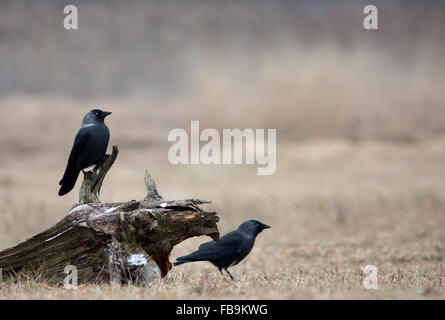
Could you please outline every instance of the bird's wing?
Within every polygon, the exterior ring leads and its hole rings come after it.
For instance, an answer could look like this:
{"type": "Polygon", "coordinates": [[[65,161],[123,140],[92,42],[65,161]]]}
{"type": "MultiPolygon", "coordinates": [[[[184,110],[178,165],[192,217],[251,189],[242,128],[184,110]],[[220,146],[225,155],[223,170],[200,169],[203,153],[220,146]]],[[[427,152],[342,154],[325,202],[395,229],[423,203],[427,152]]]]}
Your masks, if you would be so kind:
{"type": "Polygon", "coordinates": [[[196,252],[191,254],[196,258],[205,259],[218,260],[227,258],[237,254],[241,245],[243,241],[243,237],[240,233],[236,231],[232,231],[221,238],[220,241],[212,241],[202,244],[196,252]]]}
{"type": "Polygon", "coordinates": [[[84,149],[86,142],[89,139],[91,131],[87,129],[89,128],[83,127],[77,132],[75,139],[69,158],[68,162],[74,162],[76,161],[79,154],[81,154],[83,149],[84,149]]]}
{"type": "Polygon", "coordinates": [[[90,130],[87,130],[86,127],[82,127],[78,132],[76,135],[74,143],[71,151],[70,154],[65,172],[63,177],[59,184],[62,185],[64,180],[68,177],[73,170],[76,171],[80,171],[76,164],[78,156],[80,155],[90,135],[90,130]]]}

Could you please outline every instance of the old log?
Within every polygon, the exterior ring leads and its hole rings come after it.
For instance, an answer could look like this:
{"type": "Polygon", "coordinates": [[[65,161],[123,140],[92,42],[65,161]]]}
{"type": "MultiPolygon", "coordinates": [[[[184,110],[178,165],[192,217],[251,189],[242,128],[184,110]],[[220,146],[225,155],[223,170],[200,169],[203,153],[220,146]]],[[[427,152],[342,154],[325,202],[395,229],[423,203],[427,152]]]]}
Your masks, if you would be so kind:
{"type": "Polygon", "coordinates": [[[219,239],[217,223],[219,219],[214,212],[206,212],[198,206],[210,202],[197,199],[190,199],[174,201],[166,201],[159,195],[154,181],[148,172],[145,176],[147,195],[143,200],[114,203],[100,203],[98,198],[103,178],[117,157],[117,148],[113,148],[113,154],[107,157],[104,162],[85,175],[80,194],[79,204],[72,208],[61,221],[52,227],[13,247],[0,252],[0,267],[4,277],[13,281],[23,275],[33,274],[39,279],[53,285],[63,285],[67,275],[67,270],[75,270],[79,284],[86,283],[101,283],[106,282],[117,283],[150,284],[154,279],[166,276],[172,266],[169,260],[170,253],[174,246],[190,237],[206,235],[215,240],[219,239]]]}

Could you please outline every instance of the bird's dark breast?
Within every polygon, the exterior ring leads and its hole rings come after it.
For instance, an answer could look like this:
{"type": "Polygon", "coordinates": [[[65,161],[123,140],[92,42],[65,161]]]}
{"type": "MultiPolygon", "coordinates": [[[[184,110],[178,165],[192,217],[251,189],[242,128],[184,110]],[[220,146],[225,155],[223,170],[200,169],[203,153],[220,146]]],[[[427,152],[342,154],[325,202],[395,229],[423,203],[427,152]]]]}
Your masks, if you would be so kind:
{"type": "Polygon", "coordinates": [[[108,128],[104,125],[95,125],[90,128],[90,134],[89,138],[86,142],[81,154],[78,159],[77,164],[80,169],[84,169],[89,167],[93,165],[102,160],[106,152],[110,136],[108,128]]]}
{"type": "Polygon", "coordinates": [[[226,259],[216,260],[210,261],[213,265],[219,268],[227,268],[236,265],[242,260],[246,257],[240,257],[236,256],[238,257],[233,257],[226,259]]]}

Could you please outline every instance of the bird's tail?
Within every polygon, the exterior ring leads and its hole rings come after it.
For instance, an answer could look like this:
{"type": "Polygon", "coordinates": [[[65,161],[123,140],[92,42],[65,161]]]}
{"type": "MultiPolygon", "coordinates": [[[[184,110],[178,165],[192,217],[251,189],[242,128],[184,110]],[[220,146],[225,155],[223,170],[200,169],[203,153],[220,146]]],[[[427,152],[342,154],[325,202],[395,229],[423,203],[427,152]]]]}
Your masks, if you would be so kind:
{"type": "Polygon", "coordinates": [[[61,185],[61,187],[58,193],[59,196],[62,196],[66,194],[71,191],[74,187],[76,183],[80,171],[71,169],[72,168],[67,168],[62,179],[61,181],[60,179],[59,185],[61,185]]]}
{"type": "Polygon", "coordinates": [[[176,266],[187,263],[197,261],[193,259],[188,258],[190,257],[188,256],[181,256],[183,257],[178,257],[174,263],[173,261],[173,265],[176,266]]]}

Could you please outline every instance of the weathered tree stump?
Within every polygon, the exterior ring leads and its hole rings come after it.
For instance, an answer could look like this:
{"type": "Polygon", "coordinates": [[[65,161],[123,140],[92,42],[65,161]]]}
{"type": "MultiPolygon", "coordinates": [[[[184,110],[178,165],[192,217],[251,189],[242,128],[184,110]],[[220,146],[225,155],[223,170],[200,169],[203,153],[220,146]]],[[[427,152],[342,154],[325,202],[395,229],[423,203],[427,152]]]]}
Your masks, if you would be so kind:
{"type": "Polygon", "coordinates": [[[169,260],[169,254],[175,245],[193,236],[207,235],[216,240],[220,239],[216,223],[219,219],[214,212],[205,212],[198,205],[210,202],[197,199],[191,199],[175,201],[166,201],[158,194],[155,183],[147,171],[145,178],[147,189],[147,196],[141,201],[134,200],[116,203],[99,203],[99,193],[103,178],[117,157],[117,148],[113,146],[113,154],[107,157],[103,163],[95,167],[92,173],[87,173],[80,194],[79,204],[70,210],[63,219],[54,226],[20,244],[0,252],[0,265],[4,278],[16,279],[19,274],[34,272],[41,279],[52,285],[63,285],[63,280],[67,275],[64,271],[66,266],[74,266],[77,271],[78,283],[101,283],[105,282],[120,283],[149,284],[156,278],[165,277],[172,266],[169,260]]]}

